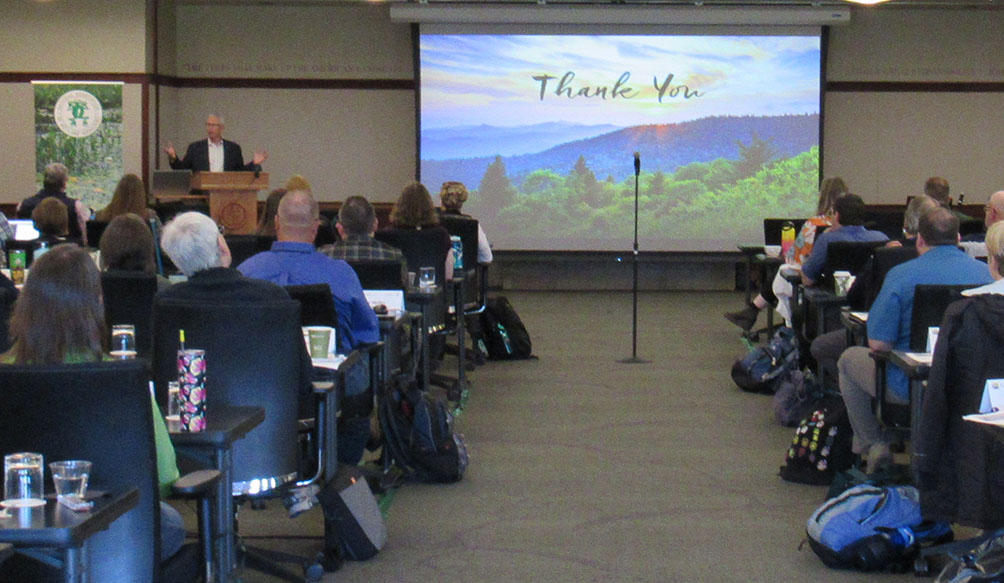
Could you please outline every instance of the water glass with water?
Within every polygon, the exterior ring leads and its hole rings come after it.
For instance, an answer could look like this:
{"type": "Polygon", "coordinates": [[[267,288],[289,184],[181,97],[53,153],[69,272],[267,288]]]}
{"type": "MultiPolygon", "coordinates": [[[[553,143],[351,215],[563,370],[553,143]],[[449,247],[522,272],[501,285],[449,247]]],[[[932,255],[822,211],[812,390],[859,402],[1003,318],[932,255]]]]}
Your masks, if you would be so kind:
{"type": "Polygon", "coordinates": [[[122,324],[112,325],[111,346],[110,354],[113,358],[122,359],[131,359],[136,357],[136,350],[135,327],[132,325],[122,324]]]}
{"type": "Polygon", "coordinates": [[[434,267],[421,267],[419,273],[419,285],[420,289],[427,290],[435,286],[436,282],[436,275],[434,267]]]}
{"type": "Polygon", "coordinates": [[[49,467],[52,475],[57,497],[66,497],[73,501],[83,501],[85,497],[92,463],[85,460],[69,460],[49,463],[49,467]]]}
{"type": "Polygon", "coordinates": [[[175,432],[180,431],[181,397],[180,394],[180,383],[177,381],[170,381],[168,384],[168,400],[167,415],[165,418],[169,431],[175,432]]]}
{"type": "Polygon", "coordinates": [[[7,507],[27,507],[44,505],[43,495],[44,491],[44,468],[43,455],[38,453],[22,452],[4,456],[4,496],[3,505],[7,507]]]}

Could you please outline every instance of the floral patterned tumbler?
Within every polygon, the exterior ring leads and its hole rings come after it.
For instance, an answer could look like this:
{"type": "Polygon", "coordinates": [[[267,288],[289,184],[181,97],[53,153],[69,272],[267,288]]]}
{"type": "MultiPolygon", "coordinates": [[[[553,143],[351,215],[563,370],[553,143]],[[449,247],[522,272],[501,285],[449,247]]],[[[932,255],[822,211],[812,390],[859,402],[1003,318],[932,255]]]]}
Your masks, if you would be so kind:
{"type": "Polygon", "coordinates": [[[206,426],[206,392],[205,388],[206,372],[205,351],[200,349],[179,349],[178,354],[178,368],[180,388],[179,394],[180,400],[180,423],[181,431],[199,432],[204,430],[206,426]]]}

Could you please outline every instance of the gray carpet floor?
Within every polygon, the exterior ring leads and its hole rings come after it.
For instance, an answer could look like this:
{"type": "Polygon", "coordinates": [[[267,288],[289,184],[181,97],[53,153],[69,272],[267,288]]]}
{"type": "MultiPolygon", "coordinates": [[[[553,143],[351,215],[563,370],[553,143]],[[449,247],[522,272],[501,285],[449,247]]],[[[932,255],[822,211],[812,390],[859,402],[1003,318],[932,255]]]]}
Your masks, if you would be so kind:
{"type": "MultiPolygon", "coordinates": [[[[617,360],[631,355],[631,294],[604,292],[507,293],[531,334],[538,360],[488,363],[473,373],[471,399],[456,424],[469,444],[471,464],[462,482],[449,485],[406,484],[397,491],[387,517],[389,539],[383,551],[372,561],[349,563],[323,580],[331,582],[465,582],[560,581],[689,582],[916,581],[912,575],[865,574],[827,569],[803,542],[806,519],[824,498],[825,488],[786,483],[776,476],[794,431],[774,423],[769,397],[739,392],[728,374],[733,361],[746,352],[736,328],[721,317],[721,312],[742,306],[739,293],[701,292],[644,293],[639,296],[638,355],[649,364],[620,364],[617,360]]],[[[254,544],[312,555],[319,548],[322,525],[319,508],[291,521],[277,504],[267,511],[241,511],[241,532],[250,536],[275,534],[307,537],[291,540],[250,540],[254,544]]],[[[247,571],[243,580],[253,582],[276,580],[247,571]]]]}

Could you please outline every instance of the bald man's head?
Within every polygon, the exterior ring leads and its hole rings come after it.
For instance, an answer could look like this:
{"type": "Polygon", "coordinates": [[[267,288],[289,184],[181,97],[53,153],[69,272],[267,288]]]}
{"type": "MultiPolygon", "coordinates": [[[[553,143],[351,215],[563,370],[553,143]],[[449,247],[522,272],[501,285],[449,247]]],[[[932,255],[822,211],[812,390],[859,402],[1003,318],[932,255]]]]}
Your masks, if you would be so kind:
{"type": "Polygon", "coordinates": [[[284,195],[279,204],[276,220],[277,239],[281,241],[306,242],[314,243],[319,222],[319,205],[310,192],[303,190],[293,190],[284,195]]]}

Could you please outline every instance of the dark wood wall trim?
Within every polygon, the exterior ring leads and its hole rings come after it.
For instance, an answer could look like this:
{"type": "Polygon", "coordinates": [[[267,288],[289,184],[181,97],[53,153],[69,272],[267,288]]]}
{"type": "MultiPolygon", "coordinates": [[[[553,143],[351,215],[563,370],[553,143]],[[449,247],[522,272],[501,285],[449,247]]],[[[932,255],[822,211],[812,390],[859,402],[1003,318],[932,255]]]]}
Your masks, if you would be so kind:
{"type": "Polygon", "coordinates": [[[7,83],[29,82],[42,80],[47,81],[85,82],[94,81],[133,83],[151,82],[152,76],[142,73],[122,73],[88,72],[71,73],[63,72],[0,72],[0,82],[7,83]]]}
{"type": "Polygon", "coordinates": [[[1004,92],[1004,82],[868,82],[846,81],[833,81],[825,83],[825,90],[835,92],[915,92],[920,93],[943,92],[966,93],[993,93],[1004,92]]]}
{"type": "Polygon", "coordinates": [[[415,82],[411,79],[343,79],[273,78],[188,78],[168,76],[159,76],[158,80],[161,85],[180,88],[237,88],[260,89],[352,89],[375,90],[415,90],[415,82]]]}

